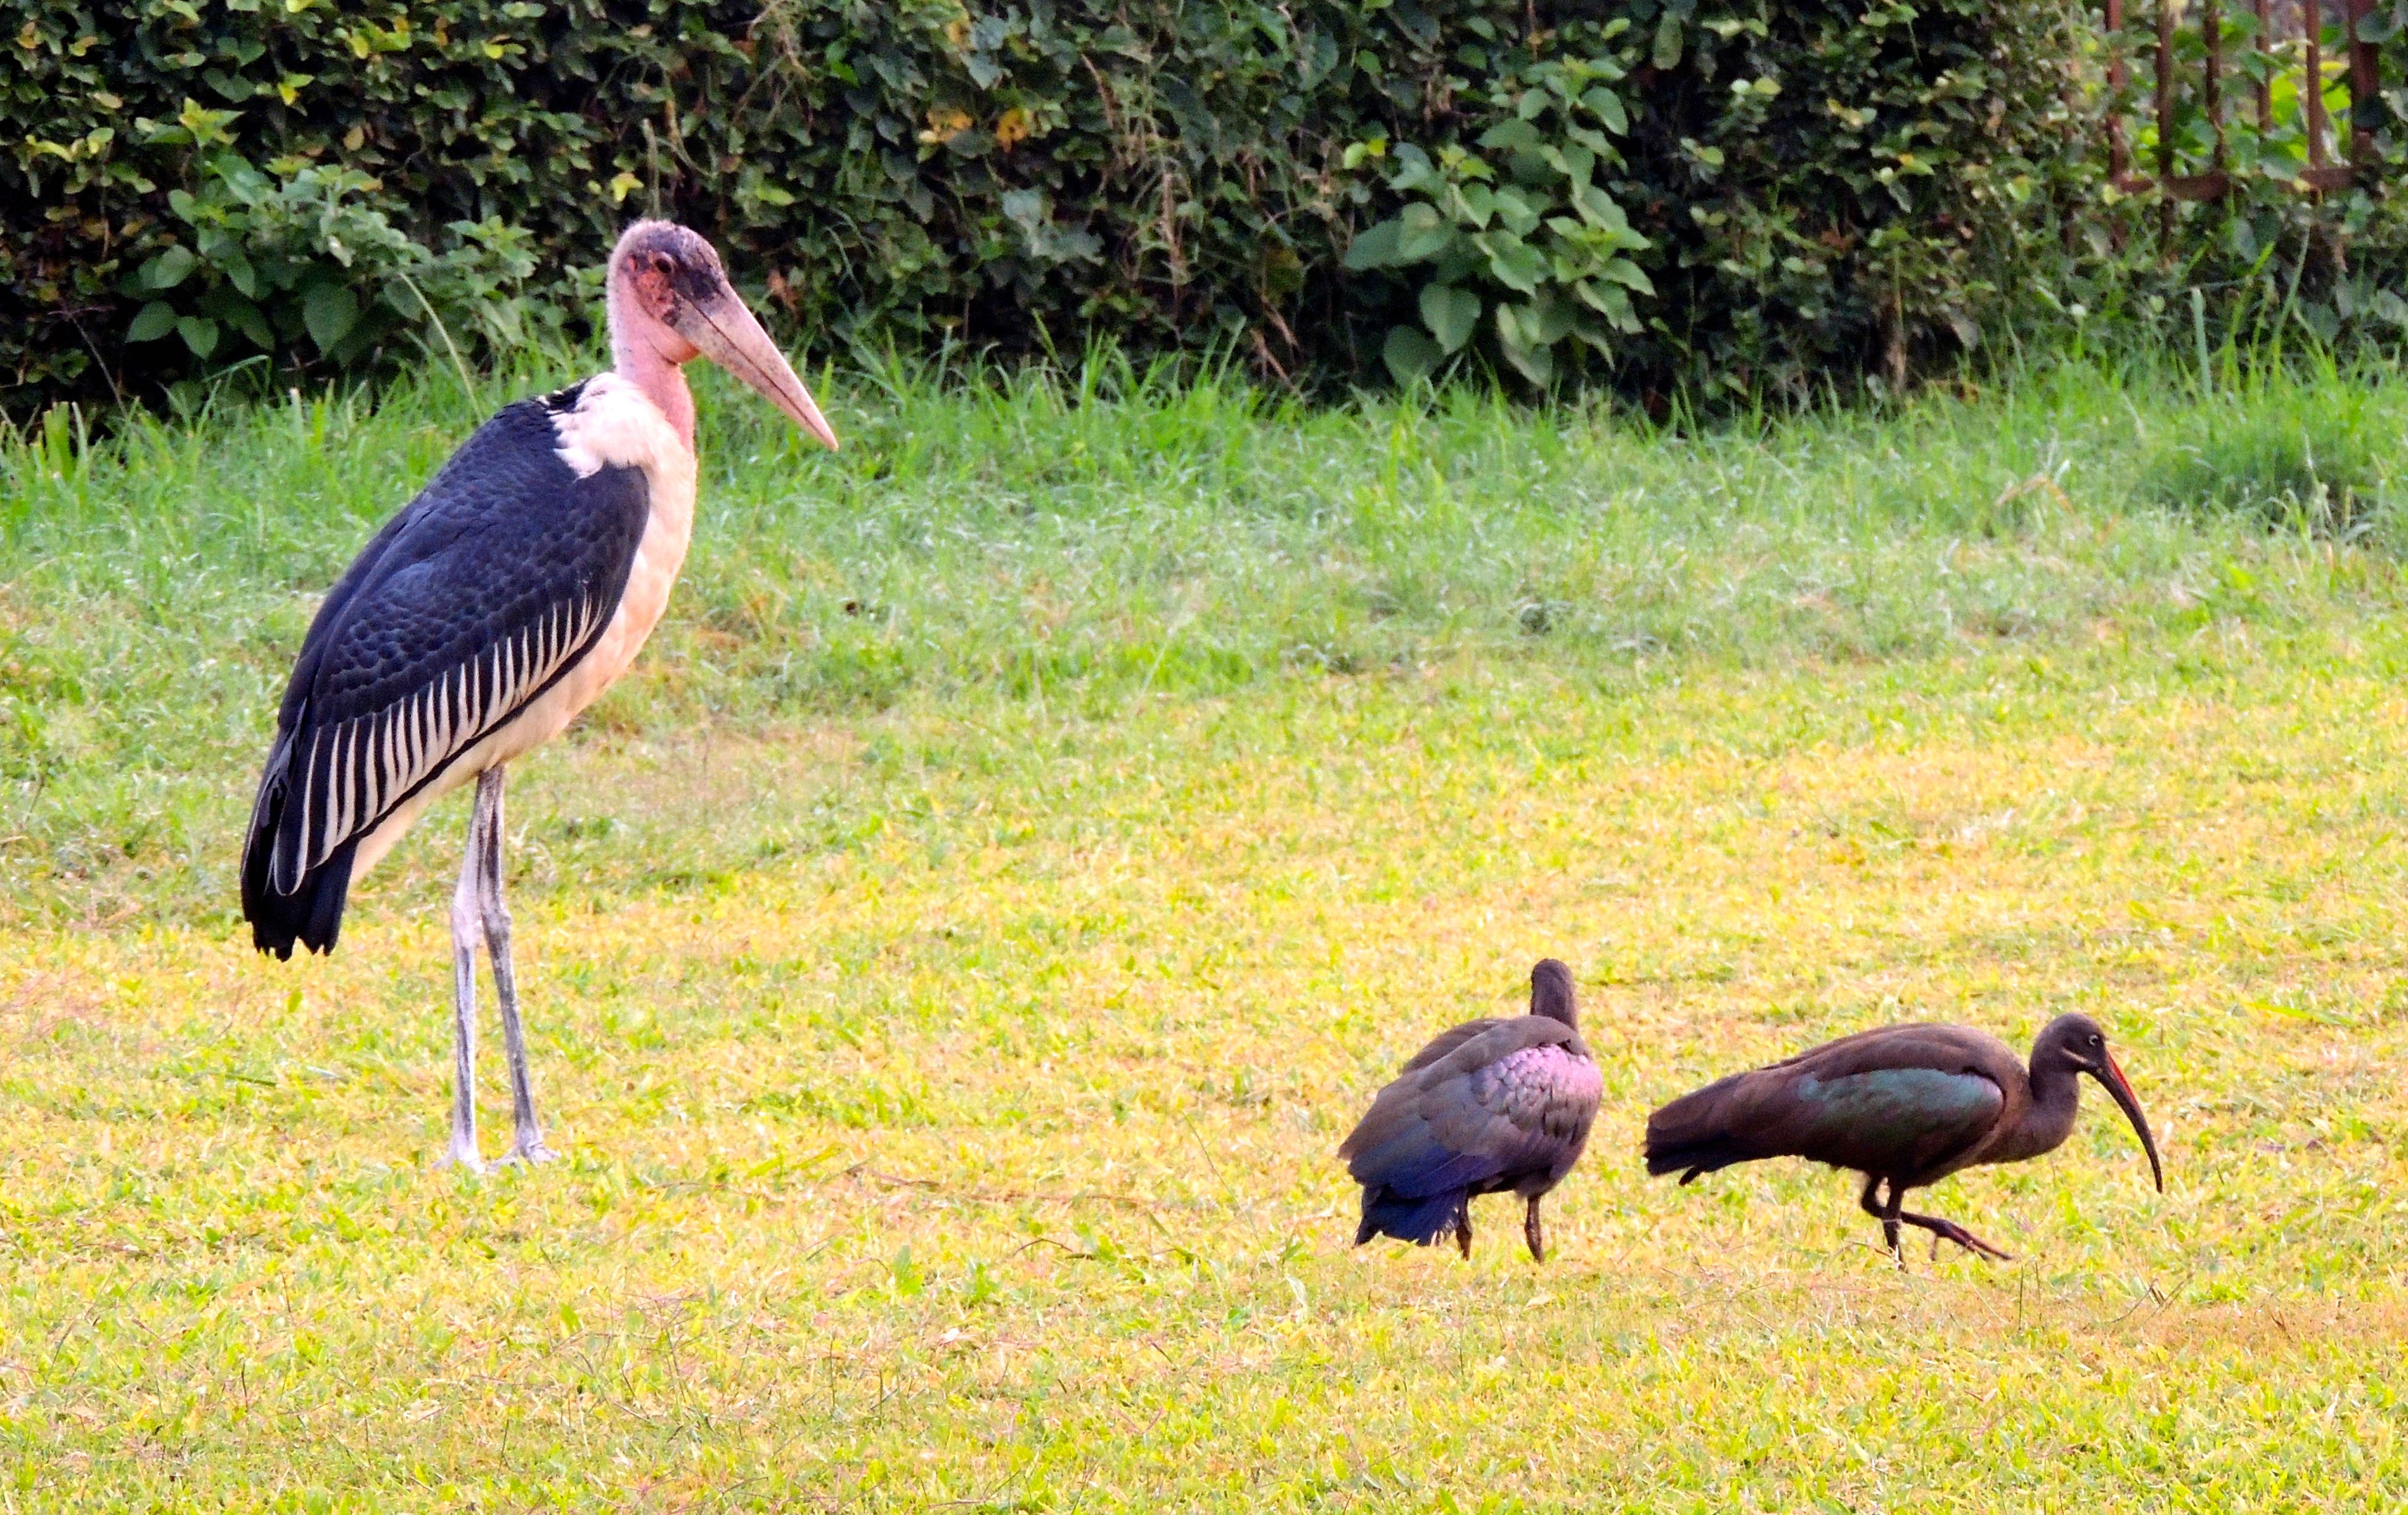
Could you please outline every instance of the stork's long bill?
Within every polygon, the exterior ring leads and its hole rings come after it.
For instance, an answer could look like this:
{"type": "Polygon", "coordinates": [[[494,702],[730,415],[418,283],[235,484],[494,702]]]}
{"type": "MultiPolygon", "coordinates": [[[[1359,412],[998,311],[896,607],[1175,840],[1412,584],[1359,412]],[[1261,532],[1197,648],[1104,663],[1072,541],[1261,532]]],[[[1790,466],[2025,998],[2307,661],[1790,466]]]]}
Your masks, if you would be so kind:
{"type": "Polygon", "coordinates": [[[734,291],[724,286],[702,298],[681,302],[670,322],[673,329],[705,356],[763,395],[832,451],[839,447],[838,439],[797,374],[763,326],[734,291]]]}

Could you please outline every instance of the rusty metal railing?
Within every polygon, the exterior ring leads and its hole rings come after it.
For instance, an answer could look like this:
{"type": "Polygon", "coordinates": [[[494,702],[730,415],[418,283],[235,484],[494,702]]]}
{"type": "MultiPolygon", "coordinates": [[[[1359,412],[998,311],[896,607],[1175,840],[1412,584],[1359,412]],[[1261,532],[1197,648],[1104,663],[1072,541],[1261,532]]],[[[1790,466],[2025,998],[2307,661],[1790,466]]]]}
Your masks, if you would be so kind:
{"type": "MultiPolygon", "coordinates": [[[[2173,202],[2222,200],[2236,187],[2229,158],[2224,83],[2227,71],[2223,0],[2202,0],[2200,23],[2204,56],[2197,97],[2214,141],[2208,168],[2202,172],[2178,174],[2176,0],[2156,0],[2153,94],[2155,135],[2155,175],[2135,172],[2122,102],[2130,81],[2125,55],[2125,0],[2103,0],[2108,49],[2108,137],[2110,181],[2126,194],[2159,190],[2171,216],[2173,202]]],[[[2347,60],[2342,78],[2349,98],[2347,143],[2329,143],[2323,10],[2326,0],[2299,0],[2300,57],[2296,68],[2306,158],[2291,183],[2306,193],[2338,190],[2371,178],[2377,162],[2372,134],[2360,124],[2361,106],[2376,95],[2379,79],[2376,46],[2360,38],[2361,24],[2372,14],[2375,0],[2338,0],[2344,9],[2341,31],[2347,60]],[[2341,148],[2343,161],[2335,163],[2333,148],[2341,148]]],[[[2256,127],[2263,134],[2276,127],[2273,79],[2277,76],[2272,0],[2249,0],[2258,24],[2249,45],[2261,59],[2254,70],[2256,127]]]]}

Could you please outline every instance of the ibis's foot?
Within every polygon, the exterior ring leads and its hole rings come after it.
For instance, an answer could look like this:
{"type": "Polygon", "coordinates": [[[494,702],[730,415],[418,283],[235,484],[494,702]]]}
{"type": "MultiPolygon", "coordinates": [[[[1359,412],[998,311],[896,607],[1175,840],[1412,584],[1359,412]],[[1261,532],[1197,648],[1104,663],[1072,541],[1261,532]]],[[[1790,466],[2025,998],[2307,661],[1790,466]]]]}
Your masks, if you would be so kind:
{"type": "Polygon", "coordinates": [[[560,1154],[548,1148],[538,1138],[528,1141],[514,1142],[509,1151],[497,1160],[497,1165],[525,1165],[530,1166],[547,1164],[560,1160],[560,1154]]]}
{"type": "Polygon", "coordinates": [[[1957,1223],[1941,1218],[1902,1211],[1899,1220],[1933,1233],[1932,1252],[1936,1261],[1938,1244],[1943,1239],[1957,1244],[1976,1255],[2001,1261],[2013,1261],[2011,1255],[1980,1238],[1957,1223]]]}

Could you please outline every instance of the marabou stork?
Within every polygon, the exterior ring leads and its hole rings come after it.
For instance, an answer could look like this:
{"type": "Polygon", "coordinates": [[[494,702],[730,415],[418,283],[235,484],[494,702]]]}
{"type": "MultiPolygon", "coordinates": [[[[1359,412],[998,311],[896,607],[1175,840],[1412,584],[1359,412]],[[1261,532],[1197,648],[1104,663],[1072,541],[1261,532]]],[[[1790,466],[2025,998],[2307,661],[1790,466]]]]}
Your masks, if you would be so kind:
{"type": "Polygon", "coordinates": [[[2086,1016],[2068,1013],[2051,1022],[2034,1040],[2028,1073],[2008,1046],[1985,1032],[1955,1024],[1899,1024],[1846,1036],[1762,1068],[1725,1078],[1658,1108],[1648,1119],[1644,1152],[1649,1175],[1681,1172],[1683,1184],[1728,1165],[1777,1156],[1796,1156],[1864,1175],[1861,1208],[1882,1222],[1889,1251],[1902,1264],[1900,1222],[1932,1232],[1933,1255],[1943,1238],[1980,1255],[2007,1259],[2009,1255],[1948,1220],[1902,1210],[1904,1193],[1972,1165],[2026,1160],[2051,1151],[2068,1137],[2077,1114],[2077,1074],[2092,1076],[2107,1090],[2134,1127],[2162,1193],[2162,1168],[2145,1116],[2097,1023],[2086,1016]]]}
{"type": "Polygon", "coordinates": [[[606,300],[614,367],[559,392],[509,405],[478,429],[417,496],[380,530],[320,606],[293,671],[256,795],[242,859],[241,899],[258,950],[289,959],[294,944],[332,950],[349,891],[440,793],[476,779],[467,850],[450,911],[454,946],[454,1084],[448,1161],[476,1170],[473,981],[480,939],[490,957],[512,1082],[515,1137],[505,1162],[549,1160],[532,1094],[512,971],[502,866],[504,765],[553,736],[627,669],[659,619],[688,547],[696,484],[695,410],[681,365],[705,355],[750,385],[832,450],[838,442],[798,376],[733,290],[709,241],[681,225],[645,220],[625,230],[609,261],[606,300]]]}
{"type": "Polygon", "coordinates": [[[1529,1013],[1516,1018],[1474,1020],[1444,1031],[1406,1064],[1400,1077],[1383,1088],[1339,1151],[1363,1191],[1357,1247],[1383,1234],[1428,1247],[1452,1231],[1463,1257],[1471,1254],[1469,1203],[1474,1195],[1511,1191],[1526,1201],[1525,1238],[1533,1261],[1544,1261],[1540,1200],[1569,1174],[1584,1150],[1601,1099],[1601,1076],[1578,1032],[1573,979],[1565,964],[1547,958],[1532,968],[1529,1013]]]}

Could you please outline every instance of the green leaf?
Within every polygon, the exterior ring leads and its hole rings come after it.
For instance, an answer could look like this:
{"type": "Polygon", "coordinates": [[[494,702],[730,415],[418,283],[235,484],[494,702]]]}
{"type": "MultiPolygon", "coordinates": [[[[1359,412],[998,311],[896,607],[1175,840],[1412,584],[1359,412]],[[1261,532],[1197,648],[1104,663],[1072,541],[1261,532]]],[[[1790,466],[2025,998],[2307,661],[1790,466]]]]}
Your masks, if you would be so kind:
{"type": "Polygon", "coordinates": [[[175,312],[165,301],[153,301],[145,305],[136,316],[127,332],[127,340],[131,342],[149,342],[164,337],[175,328],[176,319],[175,312]]]}
{"type": "Polygon", "coordinates": [[[1454,230],[1444,222],[1436,207],[1425,204],[1407,207],[1400,216],[1402,230],[1398,246],[1397,262],[1416,263],[1437,256],[1454,238],[1454,230]]]}
{"type": "Polygon", "coordinates": [[[190,250],[179,245],[167,248],[146,263],[141,271],[141,282],[148,290],[163,292],[176,287],[191,273],[197,261],[190,250]]]}
{"type": "Polygon", "coordinates": [[[249,300],[234,297],[226,301],[221,313],[222,319],[264,350],[273,351],[277,346],[274,333],[259,307],[249,300]]]}
{"type": "Polygon", "coordinates": [[[1436,193],[1443,188],[1444,179],[1434,167],[1426,152],[1416,145],[1406,143],[1397,149],[1398,168],[1389,180],[1390,187],[1401,193],[1426,192],[1436,193]]]}
{"type": "Polygon", "coordinates": [[[1535,294],[1549,272],[1543,256],[1509,232],[1498,231],[1482,235],[1473,240],[1488,257],[1488,270],[1498,281],[1520,293],[1535,294]]]}
{"type": "Polygon", "coordinates": [[[220,329],[216,322],[203,317],[186,317],[176,321],[176,328],[189,350],[197,357],[206,360],[216,350],[220,337],[220,329]]]}
{"type": "Polygon", "coordinates": [[[1397,220],[1389,220],[1378,223],[1358,234],[1350,244],[1342,261],[1347,270],[1359,272],[1392,266],[1400,261],[1398,250],[1402,227],[1397,220]]]}
{"type": "Polygon", "coordinates": [[[1568,139],[1586,148],[1603,161],[1620,162],[1610,137],[1602,132],[1589,127],[1574,125],[1567,128],[1566,135],[1568,139]]]}
{"type": "Polygon", "coordinates": [[[1622,244],[1635,249],[1649,246],[1647,240],[1631,230],[1625,211],[1606,192],[1592,184],[1574,186],[1571,197],[1573,205],[1586,222],[1613,235],[1622,244]]]}
{"type": "Polygon", "coordinates": [[[1524,338],[1532,346],[1550,346],[1570,333],[1575,314],[1571,303],[1554,288],[1546,288],[1517,313],[1516,323],[1524,338]]]}
{"type": "Polygon", "coordinates": [[[1497,312],[1497,323],[1501,350],[1512,366],[1534,384],[1543,387],[1553,379],[1554,357],[1547,346],[1531,342],[1522,329],[1513,307],[1499,306],[1497,312]]]}
{"type": "Polygon", "coordinates": [[[1590,279],[1583,279],[1573,286],[1572,293],[1581,302],[1603,315],[1611,325],[1625,332],[1637,332],[1641,328],[1625,288],[1590,279]]]}
{"type": "Polygon", "coordinates": [[[1656,293],[1651,280],[1644,271],[1627,259],[1616,258],[1606,264],[1600,272],[1602,277],[1641,294],[1652,295],[1656,293]]]}
{"type": "Polygon", "coordinates": [[[1598,156],[1590,150],[1576,145],[1561,149],[1548,148],[1542,154],[1545,160],[1568,179],[1585,182],[1593,172],[1598,156]]]}
{"type": "Polygon", "coordinates": [[[1398,325],[1391,329],[1383,348],[1383,359],[1398,384],[1411,384],[1428,376],[1443,359],[1445,353],[1428,336],[1410,326],[1398,325]]]}
{"type": "Polygon", "coordinates": [[[1545,146],[1544,138],[1530,121],[1518,119],[1510,119],[1485,131],[1478,140],[1480,146],[1486,149],[1514,151],[1534,151],[1545,146]]]}
{"type": "Polygon", "coordinates": [[[1544,200],[1516,187],[1504,186],[1495,193],[1495,209],[1508,233],[1517,237],[1526,236],[1536,229],[1541,221],[1544,200]]]}
{"type": "Polygon", "coordinates": [[[249,260],[239,249],[227,248],[218,259],[218,265],[234,286],[246,297],[256,299],[260,293],[259,280],[249,260]]]}
{"type": "Polygon", "coordinates": [[[1482,308],[1478,295],[1473,292],[1441,284],[1425,286],[1418,302],[1425,323],[1448,354],[1460,350],[1472,334],[1482,308]]]}
{"type": "Polygon", "coordinates": [[[350,289],[337,284],[321,283],[311,289],[305,301],[303,312],[305,323],[312,339],[322,352],[330,352],[357,323],[359,313],[358,300],[350,289]]]}
{"type": "Polygon", "coordinates": [[[1651,62],[1656,68],[1668,71],[1679,66],[1683,52],[1683,37],[1681,18],[1669,7],[1659,19],[1653,43],[1651,62]]]}
{"type": "Polygon", "coordinates": [[[1608,131],[1616,135],[1627,134],[1628,123],[1627,112],[1617,94],[1600,85],[1591,87],[1582,95],[1582,102],[1608,131]]]}

